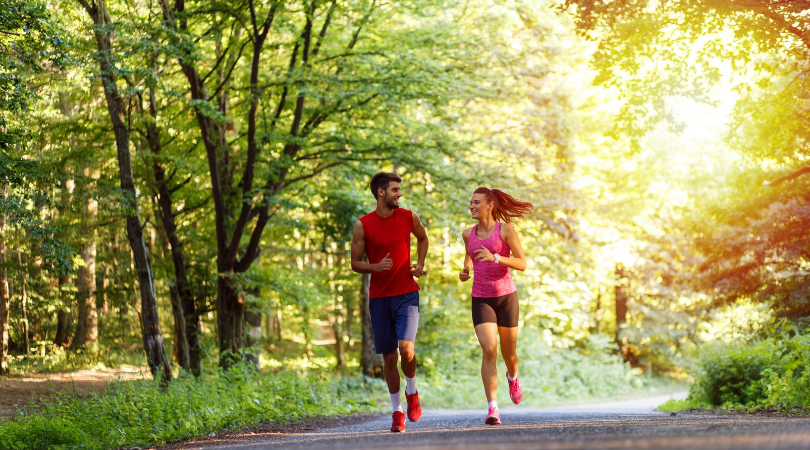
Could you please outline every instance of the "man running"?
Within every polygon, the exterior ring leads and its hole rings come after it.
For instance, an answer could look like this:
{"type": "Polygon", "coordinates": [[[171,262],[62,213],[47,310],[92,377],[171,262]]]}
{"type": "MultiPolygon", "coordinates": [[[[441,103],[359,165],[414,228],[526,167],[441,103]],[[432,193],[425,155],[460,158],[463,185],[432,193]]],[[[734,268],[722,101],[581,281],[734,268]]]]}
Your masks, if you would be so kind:
{"type": "Polygon", "coordinates": [[[370,189],[376,200],[376,209],[360,218],[354,225],[351,249],[351,269],[359,273],[371,273],[369,303],[376,352],[384,356],[384,375],[390,392],[393,414],[391,432],[405,432],[404,414],[400,401],[400,377],[397,365],[399,352],[402,370],[406,378],[407,417],[414,423],[421,417],[421,408],[415,384],[416,365],[414,346],[419,317],[419,287],[414,279],[422,275],[429,243],[426,230],[416,214],[399,206],[401,178],[394,173],[380,172],[373,176],[370,183],[370,189]],[[410,245],[410,234],[417,238],[417,264],[411,264],[410,245]],[[368,262],[362,261],[365,253],[368,262]]]}

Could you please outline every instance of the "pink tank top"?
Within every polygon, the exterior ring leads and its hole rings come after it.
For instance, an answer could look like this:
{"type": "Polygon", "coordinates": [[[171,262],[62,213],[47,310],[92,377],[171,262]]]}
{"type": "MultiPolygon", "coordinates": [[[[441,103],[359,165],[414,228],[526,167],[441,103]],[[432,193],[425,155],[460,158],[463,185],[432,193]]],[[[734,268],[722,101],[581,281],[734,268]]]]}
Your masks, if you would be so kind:
{"type": "Polygon", "coordinates": [[[486,248],[493,254],[497,253],[504,257],[510,257],[510,248],[501,238],[501,223],[496,221],[496,226],[493,232],[486,240],[477,239],[477,224],[472,230],[469,241],[467,251],[473,262],[473,274],[472,297],[496,297],[512,293],[517,290],[508,267],[492,262],[475,260],[474,251],[482,247],[486,248]]]}

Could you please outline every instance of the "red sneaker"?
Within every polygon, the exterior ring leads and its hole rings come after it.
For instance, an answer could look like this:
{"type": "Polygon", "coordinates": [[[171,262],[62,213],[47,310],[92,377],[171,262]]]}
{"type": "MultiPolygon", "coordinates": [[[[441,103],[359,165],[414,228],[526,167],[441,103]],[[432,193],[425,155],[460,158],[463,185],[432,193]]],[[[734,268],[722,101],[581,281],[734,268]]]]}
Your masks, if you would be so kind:
{"type": "Polygon", "coordinates": [[[392,415],[392,425],[390,429],[391,432],[405,432],[405,414],[401,411],[395,411],[392,415]]]}
{"type": "Polygon", "coordinates": [[[487,417],[486,416],[485,423],[488,425],[495,425],[501,423],[499,416],[499,412],[498,408],[494,406],[490,406],[487,417]]]}
{"type": "Polygon", "coordinates": [[[519,383],[517,375],[513,380],[509,381],[508,370],[506,375],[509,386],[510,397],[514,404],[519,404],[522,400],[522,389],[519,383]]]}
{"type": "Polygon", "coordinates": [[[406,394],[407,406],[407,416],[409,420],[413,422],[417,422],[421,417],[422,412],[420,403],[419,401],[418,392],[414,392],[413,394],[406,394]]]}

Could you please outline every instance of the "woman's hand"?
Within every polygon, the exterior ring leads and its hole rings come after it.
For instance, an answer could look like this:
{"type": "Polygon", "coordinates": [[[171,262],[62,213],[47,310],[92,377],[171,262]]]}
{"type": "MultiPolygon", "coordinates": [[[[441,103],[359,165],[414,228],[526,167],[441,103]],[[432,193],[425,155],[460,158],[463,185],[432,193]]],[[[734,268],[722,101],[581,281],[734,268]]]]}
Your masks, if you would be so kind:
{"type": "Polygon", "coordinates": [[[470,272],[470,268],[465,266],[461,272],[459,273],[459,277],[460,281],[465,282],[469,280],[471,278],[469,272],[470,272]]]}
{"type": "Polygon", "coordinates": [[[494,262],[494,256],[489,250],[482,246],[482,247],[474,251],[475,259],[478,261],[494,262]]]}

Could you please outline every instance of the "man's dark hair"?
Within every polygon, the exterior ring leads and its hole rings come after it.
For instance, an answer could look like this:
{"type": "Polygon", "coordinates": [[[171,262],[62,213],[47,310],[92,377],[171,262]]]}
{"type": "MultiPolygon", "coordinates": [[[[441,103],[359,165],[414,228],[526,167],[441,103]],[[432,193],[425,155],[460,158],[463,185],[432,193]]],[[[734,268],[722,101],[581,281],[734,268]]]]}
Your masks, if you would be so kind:
{"type": "Polygon", "coordinates": [[[382,188],[385,192],[392,181],[401,183],[402,179],[394,173],[386,172],[378,172],[371,178],[370,185],[370,189],[375,199],[377,199],[377,194],[378,188],[382,188]]]}

